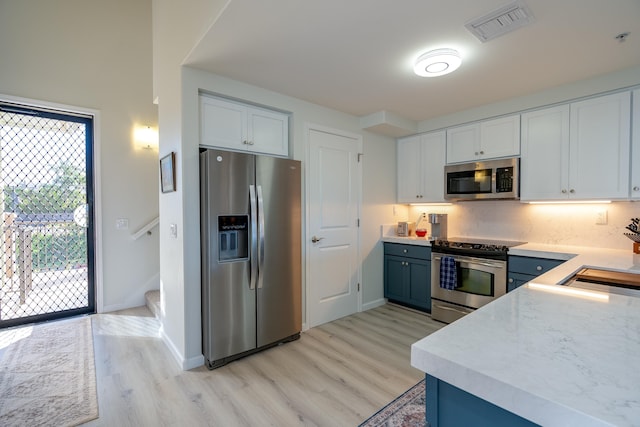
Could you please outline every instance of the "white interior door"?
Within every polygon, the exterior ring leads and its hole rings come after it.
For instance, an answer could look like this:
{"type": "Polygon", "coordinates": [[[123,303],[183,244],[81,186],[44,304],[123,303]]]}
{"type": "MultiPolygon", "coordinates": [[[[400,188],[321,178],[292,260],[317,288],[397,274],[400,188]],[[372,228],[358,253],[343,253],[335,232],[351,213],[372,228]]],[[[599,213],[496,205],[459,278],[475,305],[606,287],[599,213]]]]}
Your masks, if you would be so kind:
{"type": "Polygon", "coordinates": [[[361,303],[359,296],[360,268],[359,257],[359,230],[358,226],[360,206],[361,172],[358,153],[362,152],[362,140],[360,136],[346,134],[332,130],[313,127],[308,129],[309,157],[307,172],[309,219],[308,217],[307,242],[307,323],[310,328],[336,319],[357,312],[361,303]]]}

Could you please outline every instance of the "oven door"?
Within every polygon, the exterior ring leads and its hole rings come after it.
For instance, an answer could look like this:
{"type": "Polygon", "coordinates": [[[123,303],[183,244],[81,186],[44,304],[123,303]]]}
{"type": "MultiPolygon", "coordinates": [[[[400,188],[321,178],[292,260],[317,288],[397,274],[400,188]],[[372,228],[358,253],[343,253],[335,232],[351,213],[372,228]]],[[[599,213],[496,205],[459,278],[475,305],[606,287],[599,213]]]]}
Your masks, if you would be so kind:
{"type": "Polygon", "coordinates": [[[437,253],[432,253],[431,297],[435,299],[476,309],[490,302],[500,296],[506,294],[507,265],[506,261],[437,253]],[[457,282],[453,290],[440,287],[440,271],[441,259],[446,256],[451,256],[455,259],[457,282]]]}

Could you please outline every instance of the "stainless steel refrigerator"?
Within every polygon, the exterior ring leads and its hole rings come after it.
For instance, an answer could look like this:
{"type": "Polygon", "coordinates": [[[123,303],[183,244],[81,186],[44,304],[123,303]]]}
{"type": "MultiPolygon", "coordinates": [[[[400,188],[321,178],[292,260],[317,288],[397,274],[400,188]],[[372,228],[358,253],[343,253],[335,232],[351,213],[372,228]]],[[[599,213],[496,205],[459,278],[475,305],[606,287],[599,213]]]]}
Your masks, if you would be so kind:
{"type": "Polygon", "coordinates": [[[200,154],[202,303],[203,352],[208,369],[213,369],[238,358],[280,343],[297,339],[301,330],[301,163],[293,160],[218,150],[202,149],[200,154]]]}

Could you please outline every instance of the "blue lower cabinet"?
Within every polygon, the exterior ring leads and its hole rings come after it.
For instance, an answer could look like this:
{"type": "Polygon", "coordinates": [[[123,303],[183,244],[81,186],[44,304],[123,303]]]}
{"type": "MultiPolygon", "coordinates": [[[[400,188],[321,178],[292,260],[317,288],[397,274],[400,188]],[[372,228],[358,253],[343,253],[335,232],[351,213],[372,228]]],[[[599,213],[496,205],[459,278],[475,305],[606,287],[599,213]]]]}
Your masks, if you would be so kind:
{"type": "Polygon", "coordinates": [[[508,272],[507,292],[511,292],[524,284],[532,280],[537,276],[533,275],[521,274],[523,273],[508,272]]]}
{"type": "Polygon", "coordinates": [[[517,256],[508,256],[508,276],[507,291],[509,292],[545,273],[563,263],[565,261],[544,258],[517,256]]]}
{"type": "Polygon", "coordinates": [[[388,243],[384,243],[385,250],[384,261],[384,297],[393,302],[413,308],[429,312],[431,311],[431,293],[430,288],[431,266],[431,247],[388,243]]]}
{"type": "Polygon", "coordinates": [[[538,425],[517,415],[439,379],[426,374],[426,425],[430,427],[455,427],[460,426],[489,427],[532,427],[538,425]]]}

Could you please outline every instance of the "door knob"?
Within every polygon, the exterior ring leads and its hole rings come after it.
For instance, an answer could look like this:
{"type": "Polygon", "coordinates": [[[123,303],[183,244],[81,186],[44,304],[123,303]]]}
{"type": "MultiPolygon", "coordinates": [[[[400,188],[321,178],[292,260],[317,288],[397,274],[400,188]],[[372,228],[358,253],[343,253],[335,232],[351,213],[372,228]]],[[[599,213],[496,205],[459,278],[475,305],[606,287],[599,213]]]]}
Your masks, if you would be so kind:
{"type": "Polygon", "coordinates": [[[314,243],[320,242],[319,241],[324,239],[323,237],[317,238],[319,237],[313,236],[311,240],[314,243]]]}

